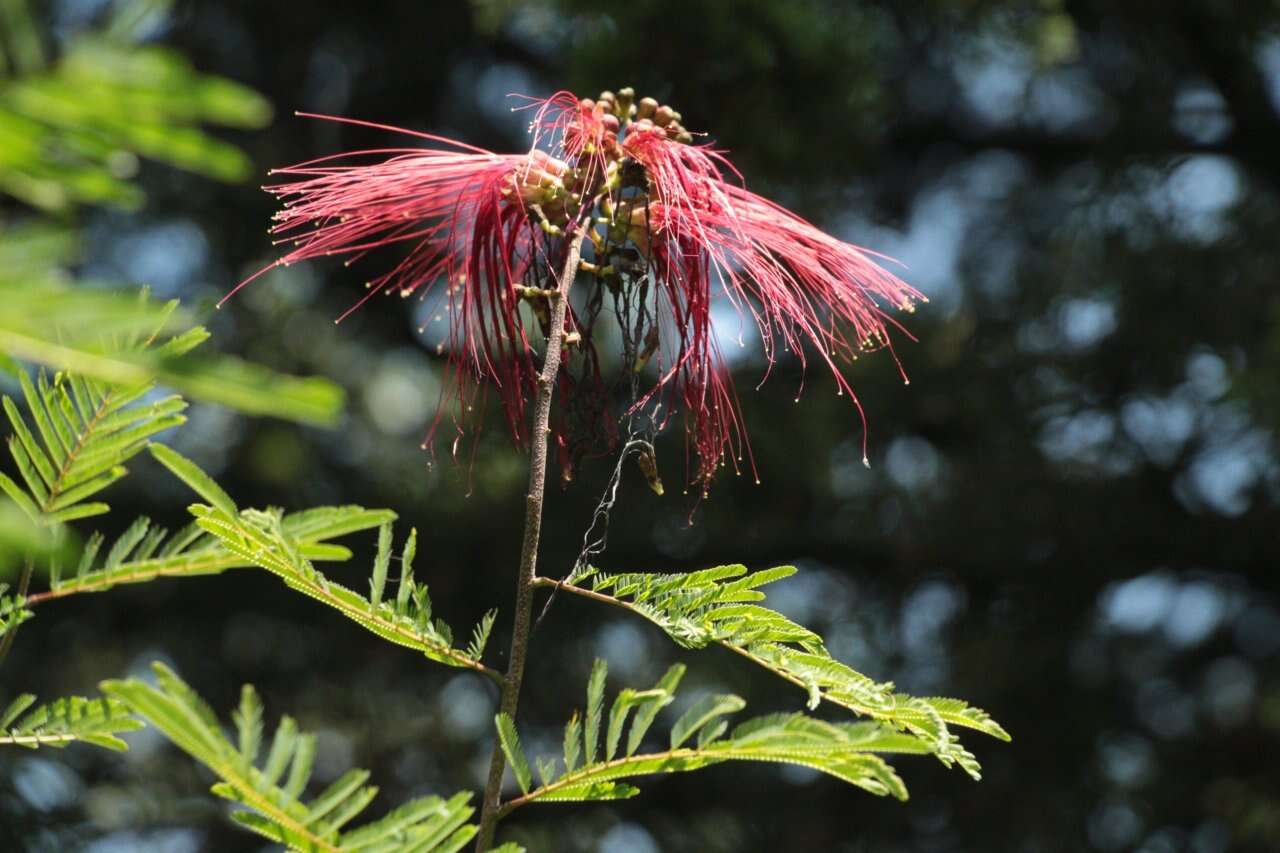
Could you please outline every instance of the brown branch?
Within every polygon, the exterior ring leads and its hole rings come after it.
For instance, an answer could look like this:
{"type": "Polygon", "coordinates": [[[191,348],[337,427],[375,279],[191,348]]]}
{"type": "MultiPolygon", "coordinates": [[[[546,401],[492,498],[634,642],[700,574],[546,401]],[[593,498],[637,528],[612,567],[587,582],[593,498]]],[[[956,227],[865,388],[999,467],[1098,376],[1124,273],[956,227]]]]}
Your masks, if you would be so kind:
{"type": "MultiPolygon", "coordinates": [[[[500,710],[515,720],[527,653],[531,619],[533,590],[543,508],[551,406],[555,382],[560,364],[568,294],[578,268],[585,230],[580,227],[570,239],[566,260],[561,271],[557,291],[550,296],[551,318],[543,367],[538,379],[538,392],[532,433],[529,487],[526,502],[526,514],[517,586],[510,659],[501,694],[500,710]]],[[[495,740],[484,797],[476,850],[482,853],[491,847],[499,815],[501,791],[505,762],[500,744],[495,740]]]]}

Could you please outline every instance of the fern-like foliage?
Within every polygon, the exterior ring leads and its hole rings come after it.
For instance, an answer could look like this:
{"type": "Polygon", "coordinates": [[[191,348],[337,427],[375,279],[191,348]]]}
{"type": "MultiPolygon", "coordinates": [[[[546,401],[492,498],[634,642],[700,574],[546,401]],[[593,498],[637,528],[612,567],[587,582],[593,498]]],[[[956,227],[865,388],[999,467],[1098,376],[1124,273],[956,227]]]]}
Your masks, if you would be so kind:
{"type": "Polygon", "coordinates": [[[0,159],[0,191],[48,212],[65,212],[82,203],[135,207],[142,202],[142,192],[130,179],[138,155],[223,180],[237,180],[249,175],[251,165],[244,153],[201,129],[204,124],[244,128],[263,126],[271,115],[270,106],[260,95],[228,79],[198,73],[182,55],[145,41],[147,31],[170,3],[145,0],[107,4],[98,28],[60,33],[61,56],[46,56],[46,43],[26,2],[0,2],[0,49],[8,74],[0,93],[0,125],[4,130],[4,157],[0,159]]]}
{"type": "Polygon", "coordinates": [[[474,811],[467,791],[446,799],[430,795],[400,805],[376,821],[349,830],[345,827],[366,809],[375,797],[378,788],[367,784],[370,774],[367,770],[350,769],[312,799],[303,799],[312,771],[316,747],[315,736],[300,730],[292,717],[282,717],[263,758],[263,709],[255,689],[246,684],[233,717],[237,738],[234,744],[227,738],[216,715],[191,687],[164,665],[157,663],[155,687],[137,679],[106,681],[102,691],[148,722],[219,778],[211,790],[241,807],[230,815],[236,823],[292,850],[325,853],[450,853],[461,849],[474,837],[476,826],[466,823],[474,811]]]}
{"type": "Polygon", "coordinates": [[[623,689],[610,706],[606,724],[603,712],[606,664],[597,660],[588,685],[585,725],[575,712],[566,727],[562,763],[546,758],[537,761],[542,784],[534,788],[532,772],[511,719],[501,712],[495,719],[499,742],[523,794],[502,805],[502,815],[531,802],[567,802],[624,799],[638,794],[638,788],[622,780],[648,775],[690,771],[727,761],[756,761],[790,763],[819,771],[877,795],[907,799],[906,786],[879,754],[927,754],[932,750],[927,742],[884,723],[873,721],[832,724],[797,713],[761,716],[730,727],[727,717],[745,708],[745,701],[734,695],[708,695],[691,705],[672,725],[665,749],[653,752],[638,751],[659,710],[672,702],[685,668],[677,663],[649,690],[623,689]]]}
{"type": "Polygon", "coordinates": [[[14,630],[34,614],[27,608],[25,598],[8,594],[8,585],[0,583],[0,638],[4,638],[10,631],[14,630]]]}
{"type": "Polygon", "coordinates": [[[0,271],[0,294],[6,309],[0,312],[0,352],[12,366],[14,358],[72,374],[81,382],[99,382],[121,394],[137,392],[133,399],[145,395],[155,382],[199,399],[222,404],[244,412],[331,426],[343,405],[343,390],[323,378],[282,376],[264,367],[227,356],[207,355],[192,351],[209,338],[208,331],[177,310],[177,301],[162,303],[149,299],[146,293],[127,295],[96,289],[66,287],[55,282],[12,279],[0,271]],[[173,335],[156,346],[162,335],[173,335]]]}
{"type": "Polygon", "coordinates": [[[126,299],[88,291],[26,290],[11,296],[6,286],[4,320],[0,322],[0,350],[9,355],[85,369],[48,375],[43,369],[33,378],[20,368],[15,370],[28,415],[7,395],[1,401],[12,430],[8,445],[20,481],[0,473],[0,487],[35,525],[50,526],[108,512],[109,504],[92,498],[128,473],[126,465],[157,434],[184,423],[187,404],[178,394],[156,398],[153,393],[159,380],[183,383],[207,397],[235,404],[246,410],[290,412],[303,419],[320,420],[334,416],[341,399],[327,382],[257,376],[261,390],[245,392],[253,377],[227,377],[247,367],[228,367],[224,360],[191,362],[188,354],[209,337],[202,327],[189,328],[160,342],[161,335],[174,323],[178,302],[155,303],[146,296],[126,299]],[[26,306],[45,321],[13,319],[15,305],[26,306]],[[90,330],[91,341],[76,342],[73,330],[90,330]]]}
{"type": "Polygon", "coordinates": [[[7,443],[23,484],[0,473],[0,487],[37,524],[50,525],[109,512],[106,502],[88,500],[127,474],[124,463],[142,450],[154,435],[186,421],[182,413],[187,403],[175,395],[152,401],[143,400],[155,385],[148,382],[125,389],[63,373],[51,378],[42,370],[33,381],[24,370],[17,373],[32,421],[30,425],[13,400],[5,395],[2,403],[14,432],[7,443]]]}
{"type": "Polygon", "coordinates": [[[455,648],[453,631],[443,619],[434,618],[427,585],[414,580],[413,569],[417,541],[416,530],[410,533],[401,554],[401,572],[394,597],[384,595],[391,556],[392,531],[389,517],[381,523],[379,545],[367,597],[326,577],[314,564],[279,510],[238,509],[228,494],[192,462],[164,445],[152,445],[151,453],[209,503],[190,506],[197,527],[211,535],[235,559],[263,568],[281,578],[287,585],[331,607],[382,638],[422,652],[428,658],[447,665],[475,670],[500,681],[502,676],[480,662],[495,616],[491,610],[477,626],[467,647],[455,648]]]}
{"type": "MultiPolygon", "coordinates": [[[[29,601],[35,603],[81,593],[107,591],[120,584],[141,583],[163,577],[190,577],[220,573],[229,569],[252,567],[256,564],[231,551],[217,538],[193,523],[172,533],[141,516],[104,551],[105,540],[98,533],[89,537],[73,574],[64,577],[58,563],[51,564],[50,591],[30,596],[29,601]]],[[[328,541],[343,535],[376,527],[396,517],[390,510],[372,510],[357,506],[334,506],[283,515],[280,522],[281,530],[295,543],[300,553],[312,560],[337,561],[349,559],[352,555],[349,549],[328,541]]]]}
{"type": "Polygon", "coordinates": [[[947,766],[958,764],[975,779],[980,778],[980,766],[973,754],[962,746],[950,727],[973,729],[1006,741],[1010,735],[985,712],[958,699],[910,696],[896,691],[892,682],[877,682],[830,656],[818,634],[759,603],[766,598],[760,587],[793,575],[797,569],[787,566],[749,573],[743,565],[729,565],[683,574],[630,573],[608,575],[589,568],[563,584],[541,578],[537,583],[616,605],[645,617],[686,648],[701,648],[714,643],[730,649],[807,691],[810,710],[824,700],[862,715],[877,719],[913,736],[947,766]]]}
{"type": "Polygon", "coordinates": [[[114,750],[123,750],[128,747],[116,734],[141,728],[143,724],[131,715],[125,705],[111,698],[88,699],[83,697],[69,697],[36,706],[36,696],[23,693],[8,704],[0,714],[0,745],[15,745],[34,749],[43,746],[61,748],[78,741],[114,750]]]}

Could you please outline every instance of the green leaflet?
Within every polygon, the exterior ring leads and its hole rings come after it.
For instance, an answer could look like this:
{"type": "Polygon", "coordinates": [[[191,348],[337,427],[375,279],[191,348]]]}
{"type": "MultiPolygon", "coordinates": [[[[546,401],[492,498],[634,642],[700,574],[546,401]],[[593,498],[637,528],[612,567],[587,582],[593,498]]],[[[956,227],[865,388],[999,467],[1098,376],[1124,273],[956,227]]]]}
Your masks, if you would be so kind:
{"type": "Polygon", "coordinates": [[[537,767],[540,778],[544,786],[548,785],[555,781],[559,776],[559,772],[554,758],[547,756],[539,756],[537,759],[537,767]]]}
{"type": "MultiPolygon", "coordinates": [[[[637,706],[659,708],[671,701],[671,687],[663,687],[661,680],[658,687],[650,690],[636,690],[625,688],[619,692],[610,710],[606,739],[605,760],[612,760],[617,752],[622,732],[631,711],[637,706]]],[[[648,725],[632,726],[632,735],[638,743],[648,725]]],[[[635,751],[633,747],[628,749],[628,754],[635,751]]]]}
{"type": "Polygon", "coordinates": [[[532,783],[532,773],[529,763],[521,745],[514,722],[510,716],[505,713],[500,713],[494,717],[500,745],[522,791],[527,794],[530,790],[532,783]]]}
{"type": "Polygon", "coordinates": [[[670,738],[670,747],[673,751],[678,748],[690,737],[717,717],[742,710],[746,705],[745,701],[738,696],[726,694],[705,696],[688,709],[673,725],[670,738]]]}
{"type": "Polygon", "coordinates": [[[946,723],[977,730],[1007,742],[1013,740],[1007,731],[981,709],[969,705],[961,700],[941,697],[928,697],[921,700],[934,708],[946,723]]]}
{"type": "Polygon", "coordinates": [[[0,640],[34,615],[25,606],[25,598],[7,595],[8,588],[7,584],[0,583],[0,640]]]}
{"type": "Polygon", "coordinates": [[[477,660],[481,660],[498,613],[497,609],[489,609],[473,629],[472,638],[466,649],[467,657],[477,660]]]}
{"type": "Polygon", "coordinates": [[[208,475],[189,459],[164,445],[156,444],[148,446],[151,454],[177,477],[185,483],[202,498],[218,509],[229,515],[234,515],[238,512],[235,503],[225,491],[208,475]]]}
{"type": "Polygon", "coordinates": [[[257,762],[263,731],[263,709],[255,689],[246,683],[242,688],[240,707],[232,714],[238,735],[238,747],[241,758],[248,764],[257,762]]]}
{"type": "Polygon", "coordinates": [[[212,792],[243,807],[230,816],[238,824],[290,849],[307,851],[389,853],[406,850],[440,853],[458,849],[475,835],[475,827],[467,822],[473,812],[470,793],[460,793],[447,800],[432,796],[415,799],[396,808],[378,820],[348,831],[343,828],[366,809],[378,789],[367,785],[368,771],[350,770],[313,799],[304,799],[315,755],[315,736],[299,730],[291,718],[282,718],[262,766],[255,762],[262,731],[262,709],[255,690],[246,686],[234,717],[238,744],[227,739],[215,714],[184,681],[162,664],[155,664],[156,687],[136,679],[104,682],[101,689],[117,703],[145,719],[219,778],[212,792]]]}
{"type": "Polygon", "coordinates": [[[600,726],[603,707],[603,700],[607,670],[607,662],[597,657],[593,665],[587,688],[587,709],[583,728],[584,740],[584,763],[588,765],[595,763],[598,747],[600,726]]]}
{"type": "Polygon", "coordinates": [[[582,802],[627,799],[639,794],[641,789],[624,783],[612,782],[588,782],[557,788],[539,797],[540,802],[582,802]]]}
{"type": "Polygon", "coordinates": [[[79,741],[118,751],[125,750],[127,745],[117,734],[142,728],[142,723],[133,717],[124,705],[112,699],[91,699],[73,696],[38,705],[33,694],[21,694],[0,710],[0,745],[14,745],[34,749],[42,746],[60,748],[79,741]]]}
{"type": "Polygon", "coordinates": [[[571,716],[565,727],[563,742],[563,757],[566,774],[574,771],[578,766],[578,762],[581,752],[581,721],[576,710],[571,716]]]}
{"type": "Polygon", "coordinates": [[[389,521],[379,526],[379,533],[377,551],[370,583],[370,599],[371,611],[376,611],[381,602],[386,582],[391,556],[392,527],[389,521]]]}
{"type": "Polygon", "coordinates": [[[672,702],[677,688],[686,670],[685,665],[677,663],[672,665],[659,680],[653,689],[646,691],[645,697],[637,697],[636,704],[638,708],[628,736],[626,753],[629,757],[639,749],[645,735],[661,709],[672,702]]]}

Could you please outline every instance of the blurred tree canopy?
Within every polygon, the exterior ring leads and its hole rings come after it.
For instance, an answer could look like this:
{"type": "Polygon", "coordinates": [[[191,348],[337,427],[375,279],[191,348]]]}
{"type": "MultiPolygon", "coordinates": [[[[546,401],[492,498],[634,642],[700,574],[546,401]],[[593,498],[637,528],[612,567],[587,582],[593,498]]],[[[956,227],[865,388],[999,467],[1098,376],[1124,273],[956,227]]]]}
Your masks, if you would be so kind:
{"type": "MultiPolygon", "coordinates": [[[[798,405],[799,366],[784,365],[757,391],[762,358],[749,337],[734,362],[763,486],[727,477],[697,509],[674,488],[660,499],[632,477],[612,518],[605,568],[674,571],[732,561],[803,568],[770,601],[827,636],[833,653],[912,692],[961,694],[993,712],[1016,738],[1011,746],[983,746],[984,782],[963,787],[938,767],[907,768],[912,801],[899,806],[859,798],[816,777],[721,770],[649,785],[644,799],[578,811],[524,813],[509,832],[532,850],[1132,850],[1216,852],[1280,847],[1280,602],[1277,598],[1280,388],[1280,4],[1267,0],[1119,4],[1073,0],[937,2],[478,0],[468,3],[109,3],[51,0],[0,32],[0,274],[143,284],[198,309],[270,259],[268,198],[238,178],[341,150],[404,144],[382,133],[289,117],[293,109],[346,115],[454,136],[497,150],[522,149],[526,119],[504,96],[634,86],[677,105],[687,125],[732,152],[747,181],[840,236],[902,260],[907,278],[931,298],[897,348],[911,384],[906,387],[887,354],[860,360],[849,374],[870,415],[871,470],[862,468],[857,415],[815,371],[798,405]],[[708,810],[689,805],[719,784],[723,798],[708,810]]],[[[211,403],[193,406],[179,446],[248,503],[295,507],[339,501],[391,507],[422,532],[418,571],[461,623],[508,602],[523,508],[524,463],[494,422],[469,469],[417,449],[436,402],[441,367],[418,303],[377,299],[337,327],[332,321],[360,295],[360,271],[319,265],[273,271],[208,320],[220,349],[288,373],[329,376],[352,400],[337,431],[247,416],[211,403]]],[[[46,696],[79,692],[165,657],[220,708],[249,680],[322,737],[322,747],[389,780],[386,803],[423,791],[480,787],[493,691],[323,619],[267,580],[238,576],[125,589],[46,611],[24,630],[0,675],[46,696]]],[[[142,735],[124,762],[85,751],[0,757],[0,849],[252,850],[254,842],[225,825],[188,763],[142,735]]],[[[675,658],[691,665],[686,683],[741,693],[761,712],[802,701],[724,654],[679,655],[654,629],[560,599],[535,635],[526,742],[551,741],[598,654],[626,681],[648,684],[675,658]],[[579,678],[553,674],[566,658],[579,678]]],[[[610,465],[606,459],[549,500],[542,561],[549,575],[570,567],[610,465]]],[[[114,487],[114,504],[155,515],[181,497],[143,471],[114,487]]],[[[682,474],[680,437],[664,437],[657,458],[669,483],[682,474]]]]}

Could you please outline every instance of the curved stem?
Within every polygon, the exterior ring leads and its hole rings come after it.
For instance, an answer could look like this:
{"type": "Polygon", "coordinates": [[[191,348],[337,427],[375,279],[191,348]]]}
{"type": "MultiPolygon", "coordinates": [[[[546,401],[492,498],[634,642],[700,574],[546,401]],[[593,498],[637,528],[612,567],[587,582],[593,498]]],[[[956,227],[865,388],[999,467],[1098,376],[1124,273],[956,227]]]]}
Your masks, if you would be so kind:
{"type": "MultiPolygon", "coordinates": [[[[605,781],[611,781],[615,778],[626,778],[625,768],[635,765],[650,765],[656,760],[706,759],[710,763],[723,760],[719,754],[710,754],[693,747],[682,747],[655,753],[625,756],[568,773],[555,781],[506,802],[501,807],[499,816],[504,817],[516,809],[567,788],[571,788],[584,782],[597,780],[603,773],[606,777],[605,781]],[[611,775],[610,771],[619,771],[611,775]]],[[[664,771],[654,770],[645,775],[652,775],[664,771]]]]}
{"type": "Polygon", "coordinates": [[[71,734],[59,734],[57,735],[29,735],[25,736],[13,735],[0,736],[0,744],[8,744],[29,747],[37,747],[45,745],[53,746],[71,743],[81,739],[79,735],[71,734]]]}
{"type": "MultiPolygon", "coordinates": [[[[318,574],[314,577],[290,571],[287,565],[273,567],[264,563],[251,563],[218,547],[203,554],[190,555],[196,559],[175,566],[161,558],[139,561],[121,571],[95,573],[102,576],[86,581],[72,579],[51,590],[27,596],[22,603],[28,608],[72,595],[107,591],[118,585],[145,582],[161,577],[182,577],[208,575],[232,569],[261,568],[274,574],[291,587],[322,603],[332,607],[362,627],[396,644],[427,654],[428,658],[450,665],[471,670],[486,676],[501,688],[504,679],[501,673],[466,654],[389,616],[386,608],[375,610],[357,593],[318,574]]],[[[302,543],[298,551],[304,558],[309,555],[310,546],[324,543],[302,543]]],[[[3,661],[3,646],[16,631],[12,629],[0,643],[0,661],[3,661]]]]}
{"type": "Polygon", "coordinates": [[[163,577],[180,577],[216,574],[226,570],[251,567],[252,564],[232,554],[220,550],[207,555],[200,555],[200,559],[178,565],[167,564],[162,560],[155,559],[122,564],[121,570],[113,573],[95,573],[88,582],[75,578],[64,580],[58,587],[26,596],[25,605],[32,606],[78,594],[110,591],[114,586],[147,582],[163,577]]]}
{"type": "MultiPolygon", "coordinates": [[[[544,577],[535,577],[533,586],[548,588],[613,606],[632,613],[666,630],[663,626],[646,613],[628,602],[615,597],[566,582],[544,577]]],[[[712,639],[718,645],[753,662],[803,690],[809,691],[809,686],[801,677],[778,666],[744,646],[726,639],[712,639]]],[[[885,709],[859,703],[822,691],[821,699],[858,714],[876,717],[883,716],[885,709]]]]}
{"type": "MultiPolygon", "coordinates": [[[[527,653],[531,619],[533,590],[543,507],[552,396],[560,364],[568,293],[578,268],[585,231],[580,227],[569,241],[567,256],[560,274],[557,290],[549,295],[551,318],[543,367],[538,379],[538,390],[531,441],[531,460],[524,529],[514,611],[513,633],[508,668],[502,688],[500,710],[515,719],[527,653]]],[[[484,796],[476,849],[480,853],[491,848],[499,814],[501,788],[505,767],[503,752],[495,740],[484,796]]]]}

